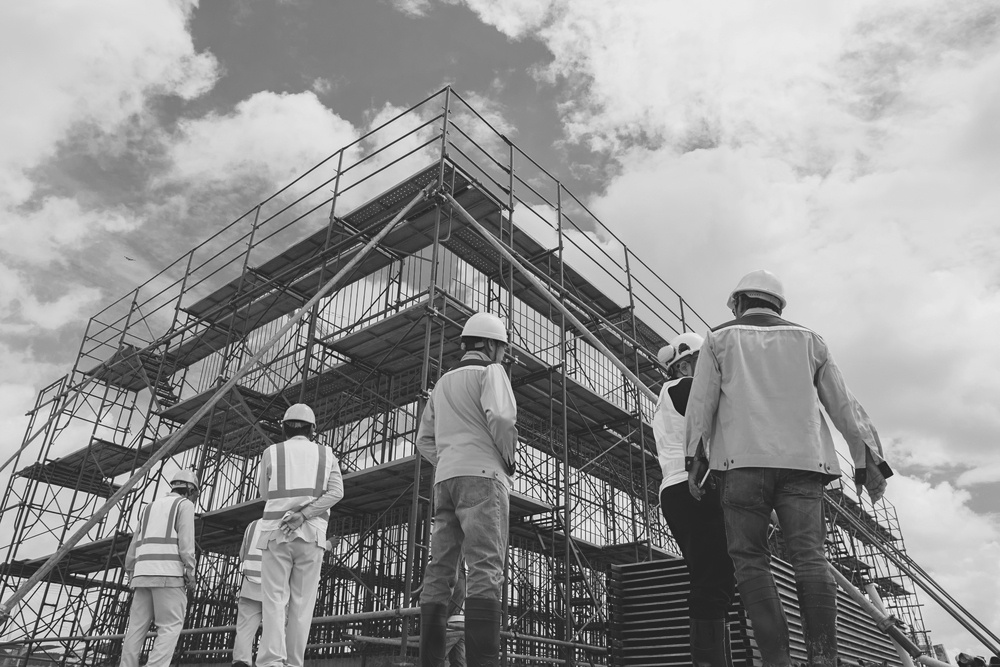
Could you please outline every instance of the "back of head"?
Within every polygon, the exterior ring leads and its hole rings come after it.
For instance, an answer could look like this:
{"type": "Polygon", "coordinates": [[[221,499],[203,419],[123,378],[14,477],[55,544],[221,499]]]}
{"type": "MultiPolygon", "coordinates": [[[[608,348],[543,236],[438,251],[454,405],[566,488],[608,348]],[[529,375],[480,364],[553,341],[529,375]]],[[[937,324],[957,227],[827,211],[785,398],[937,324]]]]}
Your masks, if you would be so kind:
{"type": "Polygon", "coordinates": [[[731,293],[727,302],[727,307],[731,310],[736,310],[737,300],[741,295],[750,300],[750,307],[767,307],[781,314],[786,305],[783,286],[780,280],[771,272],[762,269],[749,272],[743,277],[731,293]]]}
{"type": "Polygon", "coordinates": [[[285,437],[288,438],[299,436],[304,436],[308,437],[316,427],[316,420],[314,412],[308,405],[301,403],[296,403],[287,408],[282,419],[282,430],[285,437]]]}
{"type": "Polygon", "coordinates": [[[476,350],[484,348],[486,341],[493,340],[504,344],[508,344],[507,328],[504,322],[497,316],[487,312],[477,312],[470,317],[463,328],[461,335],[463,347],[467,350],[476,350]]]}

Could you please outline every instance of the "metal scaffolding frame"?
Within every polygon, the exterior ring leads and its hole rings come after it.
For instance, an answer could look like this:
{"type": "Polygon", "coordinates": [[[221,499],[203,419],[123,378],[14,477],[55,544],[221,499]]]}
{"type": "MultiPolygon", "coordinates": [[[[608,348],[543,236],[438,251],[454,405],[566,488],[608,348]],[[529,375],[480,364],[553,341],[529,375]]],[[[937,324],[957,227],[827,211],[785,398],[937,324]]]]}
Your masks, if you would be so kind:
{"type": "MultiPolygon", "coordinates": [[[[508,659],[520,664],[551,661],[607,663],[609,567],[667,556],[678,550],[657,512],[659,475],[650,421],[654,401],[631,380],[658,389],[657,351],[673,333],[708,328],[690,305],[559,182],[449,88],[444,88],[335,152],[90,319],[71,373],[40,391],[0,507],[0,529],[11,537],[0,568],[0,599],[20,591],[0,638],[59,644],[64,662],[109,663],[117,659],[131,597],[121,568],[139,508],[164,490],[164,477],[177,466],[196,469],[204,484],[196,525],[199,579],[184,625],[201,631],[185,633],[177,649],[183,663],[228,661],[239,585],[238,548],[245,524],[261,514],[256,482],[260,452],[280,435],[279,419],[287,404],[305,401],[317,412],[319,440],[334,448],[345,474],[345,497],[333,510],[329,531],[343,540],[326,558],[308,657],[327,658],[413,655],[412,592],[420,583],[429,544],[431,473],[413,448],[418,415],[435,380],[459,356],[458,333],[471,312],[489,309],[509,322],[512,344],[511,382],[518,400],[520,437],[504,595],[508,659]],[[21,584],[33,575],[42,583],[28,592],[21,584]]],[[[843,565],[849,555],[878,573],[886,605],[927,643],[913,586],[905,574],[831,513],[831,559],[843,565]]],[[[874,511],[875,539],[901,540],[893,508],[884,501],[874,511]]],[[[851,488],[832,499],[842,508],[861,507],[851,488]]]]}

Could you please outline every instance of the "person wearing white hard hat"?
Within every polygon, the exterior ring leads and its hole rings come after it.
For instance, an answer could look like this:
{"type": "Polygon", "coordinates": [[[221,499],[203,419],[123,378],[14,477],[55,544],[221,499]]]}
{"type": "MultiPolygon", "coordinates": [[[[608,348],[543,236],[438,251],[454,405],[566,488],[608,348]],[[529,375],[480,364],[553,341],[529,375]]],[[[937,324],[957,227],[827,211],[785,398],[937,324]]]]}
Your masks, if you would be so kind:
{"type": "Polygon", "coordinates": [[[193,590],[196,584],[196,568],[194,538],[194,506],[200,487],[197,477],[191,471],[181,470],[173,475],[170,482],[171,493],[148,504],[144,509],[125,558],[125,571],[134,590],[127,629],[123,640],[120,666],[125,667],[138,667],[141,650],[151,623],[155,623],[157,634],[146,663],[150,667],[167,667],[170,663],[183,626],[187,604],[186,590],[193,590]]]}
{"type": "Polygon", "coordinates": [[[330,508],[344,496],[343,481],[338,461],[331,449],[312,440],[316,432],[316,419],[312,409],[304,404],[294,404],[287,409],[282,420],[283,442],[269,446],[264,452],[260,464],[260,493],[265,502],[257,546],[262,549],[261,564],[262,628],[257,664],[261,667],[302,667],[318,589],[322,563],[326,548],[330,508]]]}
{"type": "Polygon", "coordinates": [[[658,359],[664,367],[667,376],[658,398],[652,423],[662,476],[659,495],[662,514],[681,551],[688,568],[691,583],[688,597],[691,653],[695,667],[732,667],[731,651],[726,617],[735,589],[734,566],[728,554],[724,522],[718,486],[714,477],[704,480],[705,497],[698,503],[689,493],[685,468],[685,427],[688,399],[703,340],[702,336],[692,332],[678,334],[670,343],[659,350],[658,359]]]}
{"type": "Polygon", "coordinates": [[[239,553],[242,574],[240,593],[237,605],[237,617],[233,648],[233,667],[251,667],[253,663],[252,645],[262,619],[262,596],[261,585],[262,563],[262,551],[258,544],[261,532],[261,519],[256,519],[248,524],[245,530],[239,553]]]}
{"type": "Polygon", "coordinates": [[[704,340],[688,403],[686,449],[689,489],[693,497],[703,499],[705,492],[698,484],[708,468],[723,473],[722,501],[729,552],[735,566],[738,590],[752,625],[764,667],[791,666],[788,625],[769,566],[768,532],[772,510],[776,513],[794,572],[810,666],[837,665],[836,584],[824,553],[823,486],[841,476],[837,453],[821,409],[821,405],[847,442],[853,460],[855,484],[866,487],[873,500],[880,498],[891,470],[881,456],[873,429],[849,390],[823,339],[811,330],[780,318],[786,304],[783,287],[774,274],[760,269],[743,277],[726,302],[736,318],[711,330],[704,340]]]}
{"type": "Polygon", "coordinates": [[[446,658],[448,607],[458,576],[459,563],[463,553],[468,567],[465,609],[465,649],[469,667],[498,667],[499,661],[503,570],[509,535],[509,492],[515,468],[516,424],[516,402],[508,376],[501,365],[508,345],[507,331],[503,321],[490,313],[476,313],[466,322],[461,335],[464,354],[460,362],[440,377],[423,410],[415,444],[422,455],[436,467],[434,481],[434,518],[430,554],[422,583],[420,655],[422,667],[443,667],[446,658]]]}

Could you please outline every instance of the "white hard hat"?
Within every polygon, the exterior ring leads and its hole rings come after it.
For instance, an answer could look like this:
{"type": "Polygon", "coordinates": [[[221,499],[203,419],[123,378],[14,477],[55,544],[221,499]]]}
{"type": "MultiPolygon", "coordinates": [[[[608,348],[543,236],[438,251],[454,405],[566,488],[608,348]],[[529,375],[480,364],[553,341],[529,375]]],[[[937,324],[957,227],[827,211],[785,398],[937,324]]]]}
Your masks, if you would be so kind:
{"type": "Polygon", "coordinates": [[[657,358],[668,370],[674,366],[678,362],[699,352],[704,342],[703,337],[696,333],[691,332],[687,332],[679,335],[674,338],[671,343],[661,348],[658,353],[657,358]]]}
{"type": "Polygon", "coordinates": [[[730,310],[734,309],[736,296],[742,293],[754,298],[759,298],[774,304],[783,310],[786,304],[783,287],[780,281],[773,273],[761,269],[746,274],[739,282],[737,286],[732,292],[727,302],[727,306],[730,310]]]}
{"type": "Polygon", "coordinates": [[[485,312],[474,313],[469,319],[464,326],[461,337],[472,337],[496,340],[504,343],[508,343],[507,331],[504,323],[498,316],[485,312]]]}
{"type": "Polygon", "coordinates": [[[282,420],[283,422],[294,421],[305,422],[315,426],[316,420],[313,410],[306,404],[299,403],[290,406],[285,412],[282,420]]]}
{"type": "Polygon", "coordinates": [[[194,487],[196,490],[200,490],[200,484],[195,474],[191,471],[182,469],[175,473],[171,479],[170,483],[171,487],[181,485],[186,485],[194,487]]]}

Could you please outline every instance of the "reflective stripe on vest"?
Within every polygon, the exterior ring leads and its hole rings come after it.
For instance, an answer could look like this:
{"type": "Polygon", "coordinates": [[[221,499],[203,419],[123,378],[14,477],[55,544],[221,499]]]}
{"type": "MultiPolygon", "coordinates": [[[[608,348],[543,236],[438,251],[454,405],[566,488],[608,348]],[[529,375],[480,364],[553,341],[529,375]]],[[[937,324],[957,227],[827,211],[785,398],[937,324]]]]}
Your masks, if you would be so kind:
{"type": "MultiPolygon", "coordinates": [[[[335,459],[327,447],[303,438],[295,438],[269,447],[273,472],[268,482],[268,496],[262,518],[261,532],[269,532],[277,529],[283,516],[289,511],[298,511],[325,493],[328,479],[335,459]]],[[[316,525],[324,530],[331,514],[327,509],[322,515],[310,519],[308,523],[316,525]]]]}
{"type": "Polygon", "coordinates": [[[242,566],[242,570],[247,579],[254,583],[260,583],[262,556],[262,551],[257,545],[261,532],[260,524],[262,520],[258,519],[250,523],[245,532],[241,551],[245,554],[242,566]]]}
{"type": "Polygon", "coordinates": [[[149,504],[143,513],[140,524],[139,537],[136,548],[136,558],[133,576],[184,576],[184,567],[180,556],[176,522],[180,503],[186,499],[175,495],[168,495],[149,504]]]}

